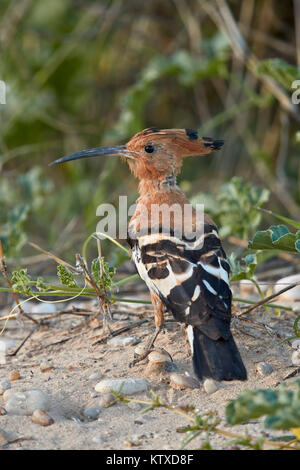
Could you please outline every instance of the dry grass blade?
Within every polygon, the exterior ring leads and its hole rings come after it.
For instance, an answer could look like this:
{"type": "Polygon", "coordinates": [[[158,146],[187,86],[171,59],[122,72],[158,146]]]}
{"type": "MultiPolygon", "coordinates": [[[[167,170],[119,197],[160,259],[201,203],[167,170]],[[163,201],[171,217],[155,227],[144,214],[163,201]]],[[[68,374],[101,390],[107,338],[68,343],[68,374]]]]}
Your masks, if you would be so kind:
{"type": "Polygon", "coordinates": [[[237,314],[237,316],[240,316],[249,313],[258,307],[267,303],[271,300],[275,298],[285,292],[299,285],[299,283],[293,283],[282,289],[276,293],[273,294],[261,300],[255,304],[243,311],[237,314]]]}
{"type": "Polygon", "coordinates": [[[50,252],[47,251],[43,249],[36,244],[31,242],[28,244],[37,250],[43,253],[54,260],[56,263],[64,265],[66,267],[74,272],[78,273],[78,269],[60,258],[50,252]]]}

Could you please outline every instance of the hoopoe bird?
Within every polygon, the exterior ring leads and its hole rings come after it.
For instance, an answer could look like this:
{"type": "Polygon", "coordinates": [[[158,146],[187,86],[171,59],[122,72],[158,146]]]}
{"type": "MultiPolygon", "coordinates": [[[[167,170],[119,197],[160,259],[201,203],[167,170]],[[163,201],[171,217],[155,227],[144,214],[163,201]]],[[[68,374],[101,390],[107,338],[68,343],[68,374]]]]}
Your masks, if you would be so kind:
{"type": "Polygon", "coordinates": [[[176,321],[184,323],[187,327],[187,333],[192,353],[194,371],[200,381],[207,377],[217,380],[246,380],[248,375],[230,330],[232,296],[229,284],[229,266],[214,222],[205,213],[199,231],[180,235],[180,225],[194,228],[197,222],[197,213],[176,183],[176,176],[180,171],[184,157],[189,156],[207,154],[220,149],[224,142],[207,137],[199,137],[197,131],[189,129],[166,129],[148,128],[134,135],[126,145],[96,148],[81,151],[54,161],[51,165],[82,158],[110,155],[118,155],[126,159],[132,172],[139,181],[139,196],[135,212],[128,225],[128,241],[132,251],[132,258],[141,277],[149,288],[154,309],[156,330],[148,346],[149,352],[163,325],[165,309],[171,313],[176,321]],[[152,225],[149,217],[152,207],[171,207],[175,205],[183,210],[179,216],[170,213],[169,226],[164,226],[164,221],[160,214],[152,225]],[[186,217],[183,209],[187,207],[191,209],[186,217]]]}

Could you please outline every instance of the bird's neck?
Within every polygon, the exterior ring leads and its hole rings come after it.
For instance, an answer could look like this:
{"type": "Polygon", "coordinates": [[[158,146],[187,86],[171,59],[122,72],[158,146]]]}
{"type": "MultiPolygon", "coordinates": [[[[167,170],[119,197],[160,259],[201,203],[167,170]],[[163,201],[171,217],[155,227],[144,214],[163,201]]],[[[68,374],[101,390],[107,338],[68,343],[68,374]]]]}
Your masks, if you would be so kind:
{"type": "Polygon", "coordinates": [[[179,189],[176,183],[176,177],[174,174],[164,175],[161,179],[144,179],[140,180],[139,187],[139,192],[142,198],[146,197],[147,198],[151,197],[151,196],[161,192],[167,192],[178,191],[179,189]]]}

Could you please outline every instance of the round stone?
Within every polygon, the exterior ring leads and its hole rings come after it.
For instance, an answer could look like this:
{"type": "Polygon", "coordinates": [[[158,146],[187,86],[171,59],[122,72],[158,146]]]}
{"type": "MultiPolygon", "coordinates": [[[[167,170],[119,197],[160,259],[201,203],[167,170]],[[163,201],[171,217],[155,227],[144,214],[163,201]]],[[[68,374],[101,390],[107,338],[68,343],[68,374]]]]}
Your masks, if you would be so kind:
{"type": "Polygon", "coordinates": [[[9,375],[8,380],[10,381],[14,381],[20,379],[20,374],[18,370],[12,370],[9,375]]]}
{"type": "Polygon", "coordinates": [[[169,361],[170,360],[170,356],[166,353],[157,351],[153,351],[149,354],[148,358],[149,362],[156,363],[165,363],[169,361]]]}
{"type": "Polygon", "coordinates": [[[171,374],[170,375],[170,384],[173,388],[178,389],[192,388],[191,389],[199,388],[200,385],[198,380],[193,377],[184,375],[175,372],[171,374]]]}
{"type": "Polygon", "coordinates": [[[54,422],[53,418],[48,415],[45,411],[40,409],[36,409],[33,413],[31,418],[34,423],[43,426],[48,426],[54,423],[54,422]]]}
{"type": "Polygon", "coordinates": [[[212,379],[206,379],[204,382],[203,386],[206,393],[208,394],[212,394],[218,390],[218,386],[216,382],[212,379]]]}

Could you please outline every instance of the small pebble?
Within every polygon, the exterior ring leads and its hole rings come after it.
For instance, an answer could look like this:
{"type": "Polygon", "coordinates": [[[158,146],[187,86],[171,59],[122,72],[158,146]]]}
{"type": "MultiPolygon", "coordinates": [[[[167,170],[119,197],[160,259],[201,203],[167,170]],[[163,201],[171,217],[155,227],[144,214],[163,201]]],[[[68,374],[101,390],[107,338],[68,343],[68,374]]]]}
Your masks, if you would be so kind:
{"type": "Polygon", "coordinates": [[[11,384],[8,380],[4,380],[0,382],[0,395],[1,395],[7,390],[11,388],[11,384]]]}
{"type": "Polygon", "coordinates": [[[170,375],[170,384],[173,388],[178,389],[192,388],[191,389],[199,388],[200,385],[197,379],[193,378],[193,377],[180,374],[179,374],[175,372],[171,374],[170,375]]]}
{"type": "Polygon", "coordinates": [[[135,336],[119,337],[118,336],[113,338],[108,341],[108,344],[113,347],[123,347],[137,344],[141,341],[136,337],[135,336]]]}
{"type": "Polygon", "coordinates": [[[299,366],[300,364],[300,350],[295,350],[292,354],[292,364],[296,366],[299,366]]]}
{"type": "Polygon", "coordinates": [[[107,407],[111,406],[111,405],[116,399],[114,395],[110,393],[105,393],[107,394],[103,394],[98,401],[98,406],[101,407],[107,408],[107,407]]]}
{"type": "Polygon", "coordinates": [[[256,371],[260,376],[265,377],[271,374],[274,370],[273,366],[265,362],[261,362],[256,365],[256,371]]]}
{"type": "Polygon", "coordinates": [[[212,394],[218,390],[218,386],[216,382],[212,379],[206,379],[204,382],[203,386],[206,393],[208,394],[212,394]]]}
{"type": "Polygon", "coordinates": [[[36,409],[33,413],[31,418],[34,423],[43,426],[48,426],[54,423],[54,422],[53,418],[48,415],[45,411],[40,409],[36,409]]]}
{"type": "Polygon", "coordinates": [[[148,358],[149,362],[156,363],[165,363],[169,361],[170,361],[170,357],[167,353],[163,352],[156,351],[152,351],[149,355],[148,358]]]}
{"type": "Polygon", "coordinates": [[[31,415],[35,410],[39,409],[45,411],[49,408],[49,399],[46,394],[39,390],[34,389],[32,390],[24,391],[20,392],[16,391],[10,394],[6,402],[5,406],[7,413],[11,414],[22,415],[31,415]]]}
{"type": "Polygon", "coordinates": [[[8,380],[10,381],[14,381],[20,379],[20,374],[18,370],[12,370],[9,375],[8,380]]]}
{"type": "Polygon", "coordinates": [[[96,407],[90,407],[83,410],[83,414],[87,419],[96,420],[98,417],[100,412],[100,408],[96,407]]]}
{"type": "Polygon", "coordinates": [[[291,344],[291,345],[293,349],[300,349],[300,339],[296,339],[292,341],[291,344]]]}
{"type": "Polygon", "coordinates": [[[93,392],[90,394],[91,398],[97,398],[99,395],[98,396],[97,392],[93,392]]]}
{"type": "Polygon", "coordinates": [[[0,416],[3,416],[7,414],[6,410],[1,405],[0,407],[0,416]]]}
{"type": "Polygon", "coordinates": [[[141,392],[147,390],[147,382],[143,379],[107,379],[103,380],[96,384],[95,388],[96,392],[103,393],[108,393],[112,391],[115,392],[119,392],[121,388],[121,394],[128,395],[141,392]]]}

